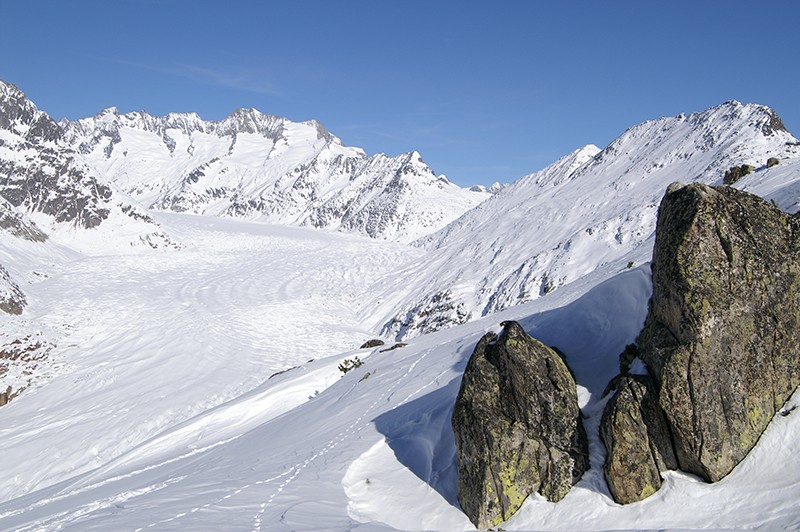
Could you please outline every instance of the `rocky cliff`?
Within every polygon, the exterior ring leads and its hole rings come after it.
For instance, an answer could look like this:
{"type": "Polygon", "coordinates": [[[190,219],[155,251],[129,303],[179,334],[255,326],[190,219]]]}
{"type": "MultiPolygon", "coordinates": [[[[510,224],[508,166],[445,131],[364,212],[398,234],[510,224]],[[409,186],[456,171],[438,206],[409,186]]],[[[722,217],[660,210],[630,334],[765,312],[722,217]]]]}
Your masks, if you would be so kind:
{"type": "Polygon", "coordinates": [[[7,202],[0,210],[0,224],[11,224],[18,213],[26,213],[35,220],[39,228],[52,236],[55,233],[75,243],[90,238],[98,245],[107,248],[112,240],[119,240],[123,246],[143,244],[156,247],[170,243],[170,239],[153,219],[142,209],[120,194],[70,146],[61,127],[45,113],[40,110],[15,86],[0,81],[0,196],[7,202]],[[121,226],[132,239],[127,241],[119,236],[121,226]]]}

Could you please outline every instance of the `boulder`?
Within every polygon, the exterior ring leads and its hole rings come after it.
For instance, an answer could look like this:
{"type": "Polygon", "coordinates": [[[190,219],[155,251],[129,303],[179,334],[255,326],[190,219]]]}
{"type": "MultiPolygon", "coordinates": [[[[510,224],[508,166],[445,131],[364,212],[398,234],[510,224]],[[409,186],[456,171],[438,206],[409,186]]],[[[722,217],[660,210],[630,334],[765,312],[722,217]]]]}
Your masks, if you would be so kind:
{"type": "Polygon", "coordinates": [[[366,349],[378,347],[384,345],[384,341],[379,339],[370,339],[361,345],[359,349],[366,349]]]}
{"type": "Polygon", "coordinates": [[[552,502],[562,499],[588,468],[588,448],[577,400],[576,384],[563,360],[553,350],[527,335],[518,322],[503,322],[504,329],[500,337],[490,332],[479,341],[466,367],[452,417],[456,445],[459,482],[459,502],[464,512],[477,527],[483,529],[493,527],[510,518],[530,494],[538,492],[552,502]]]}
{"type": "Polygon", "coordinates": [[[659,209],[652,268],[653,292],[644,328],[637,341],[641,356],[658,382],[659,402],[670,424],[679,468],[715,482],[729,473],[754,446],[767,425],[800,382],[800,243],[795,235],[800,235],[800,221],[755,196],[729,187],[711,187],[698,183],[685,186],[676,183],[669,187],[659,209]]]}
{"type": "Polygon", "coordinates": [[[604,473],[610,491],[616,503],[625,504],[642,500],[657,491],[661,485],[661,472],[678,468],[674,454],[668,424],[658,404],[658,396],[654,381],[651,377],[639,375],[624,375],[619,378],[616,384],[617,390],[604,409],[600,427],[600,435],[607,451],[604,473]]]}

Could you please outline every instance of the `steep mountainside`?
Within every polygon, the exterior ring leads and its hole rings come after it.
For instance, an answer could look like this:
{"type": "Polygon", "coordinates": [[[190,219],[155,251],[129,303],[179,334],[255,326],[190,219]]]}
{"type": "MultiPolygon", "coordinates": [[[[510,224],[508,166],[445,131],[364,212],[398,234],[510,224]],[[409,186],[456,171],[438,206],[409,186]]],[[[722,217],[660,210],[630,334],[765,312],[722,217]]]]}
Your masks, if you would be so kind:
{"type": "Polygon", "coordinates": [[[27,213],[44,231],[57,239],[82,248],[89,242],[106,248],[116,242],[123,246],[145,244],[155,247],[163,245],[170,240],[153,219],[110,186],[76,154],[66,142],[62,128],[45,113],[41,111],[15,86],[0,82],[0,195],[16,209],[27,213]]]}
{"type": "Polygon", "coordinates": [[[582,148],[543,170],[518,180],[438,233],[417,242],[432,251],[431,259],[394,285],[404,287],[402,294],[393,294],[390,287],[385,287],[386,317],[383,333],[403,338],[463,322],[537,298],[606,265],[611,273],[625,267],[630,260],[637,264],[650,259],[658,202],[669,183],[676,180],[721,184],[725,171],[733,165],[749,164],[757,169],[735,185],[742,188],[757,182],[767,191],[771,179],[786,180],[782,177],[800,156],[798,142],[784,127],[776,113],[767,107],[731,101],[703,112],[649,121],[631,128],[600,152],[593,145],[582,148]],[[774,168],[765,168],[768,157],[776,157],[782,162],[774,168]]]}
{"type": "Polygon", "coordinates": [[[491,195],[487,191],[462,189],[442,176],[436,176],[416,151],[391,158],[382,154],[368,156],[359,148],[347,147],[315,121],[297,123],[250,109],[239,109],[222,121],[204,121],[195,114],[172,114],[162,117],[154,117],[144,112],[120,114],[112,107],[91,118],[62,123],[69,141],[99,171],[129,194],[155,209],[233,217],[354,232],[375,238],[409,241],[436,231],[491,195]]]}

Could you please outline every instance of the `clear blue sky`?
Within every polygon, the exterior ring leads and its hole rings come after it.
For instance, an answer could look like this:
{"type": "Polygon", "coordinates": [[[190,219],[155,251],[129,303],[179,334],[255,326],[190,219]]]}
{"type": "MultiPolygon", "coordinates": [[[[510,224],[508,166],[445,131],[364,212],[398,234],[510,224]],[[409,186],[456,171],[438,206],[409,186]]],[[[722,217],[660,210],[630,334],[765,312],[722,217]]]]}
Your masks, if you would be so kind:
{"type": "Polygon", "coordinates": [[[193,110],[205,119],[220,119],[242,106],[296,120],[317,119],[346,144],[393,155],[416,149],[437,173],[444,173],[461,185],[510,181],[541,168],[588,142],[603,147],[628,127],[648,119],[702,110],[730,99],[773,106],[793,133],[800,136],[800,29],[800,2],[790,1],[550,1],[339,1],[135,0],[69,1],[3,0],[0,24],[0,79],[16,84],[41,108],[56,118],[82,118],[114,105],[124,112],[144,110],[156,115],[193,110]]]}

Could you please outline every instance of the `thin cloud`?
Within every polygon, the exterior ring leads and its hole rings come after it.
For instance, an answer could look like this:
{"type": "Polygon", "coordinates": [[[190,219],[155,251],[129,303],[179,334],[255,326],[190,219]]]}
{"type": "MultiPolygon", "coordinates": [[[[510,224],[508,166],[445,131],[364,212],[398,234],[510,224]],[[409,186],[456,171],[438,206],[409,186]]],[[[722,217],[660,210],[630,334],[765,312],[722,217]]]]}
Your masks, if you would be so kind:
{"type": "Polygon", "coordinates": [[[162,74],[191,80],[203,84],[224,87],[241,91],[271,96],[280,96],[281,94],[275,84],[252,72],[232,72],[189,64],[178,64],[166,66],[162,65],[155,65],[117,59],[105,59],[111,62],[148,70],[162,74]]]}
{"type": "Polygon", "coordinates": [[[234,89],[246,92],[274,96],[281,94],[272,82],[261,79],[248,73],[234,73],[197,66],[184,64],[180,65],[168,70],[174,75],[190,78],[200,82],[234,89]]]}

